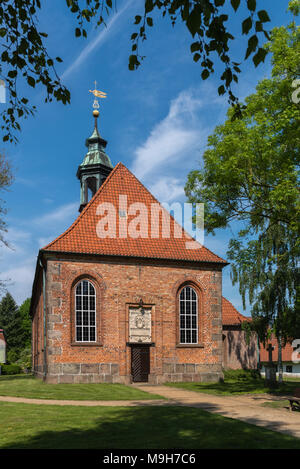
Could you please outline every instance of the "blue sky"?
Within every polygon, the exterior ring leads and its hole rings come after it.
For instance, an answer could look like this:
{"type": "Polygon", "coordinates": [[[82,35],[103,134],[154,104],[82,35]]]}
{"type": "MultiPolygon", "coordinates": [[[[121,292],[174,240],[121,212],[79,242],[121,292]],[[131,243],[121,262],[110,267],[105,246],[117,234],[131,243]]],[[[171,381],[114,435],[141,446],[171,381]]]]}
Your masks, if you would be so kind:
{"type": "MultiPolygon", "coordinates": [[[[179,22],[173,29],[169,20],[154,16],[154,25],[141,49],[141,53],[146,56],[140,69],[134,72],[128,71],[128,58],[131,48],[130,36],[135,31],[134,16],[142,12],[142,0],[119,0],[117,14],[111,15],[107,22],[107,28],[96,29],[93,25],[89,28],[87,39],[76,39],[74,33],[76,21],[61,0],[52,0],[43,6],[40,16],[40,30],[49,34],[46,44],[52,57],[60,56],[64,61],[56,67],[62,81],[71,90],[71,104],[67,106],[56,102],[45,104],[45,93],[41,87],[31,91],[19,84],[19,92],[30,98],[38,109],[36,116],[23,121],[18,145],[4,143],[0,146],[12,164],[15,179],[11,188],[0,196],[6,201],[8,230],[7,238],[13,249],[1,248],[0,259],[0,277],[9,280],[8,289],[20,305],[30,295],[38,250],[64,231],[78,215],[80,191],[76,171],[86,152],[85,140],[93,131],[92,107],[93,97],[88,90],[93,88],[94,80],[98,81],[98,88],[107,93],[107,99],[101,101],[99,129],[102,136],[108,141],[107,152],[113,164],[123,162],[161,202],[185,201],[184,187],[189,171],[200,167],[207,139],[217,125],[224,121],[228,105],[226,98],[217,95],[219,65],[214,76],[203,82],[200,77],[200,66],[194,63],[188,48],[193,39],[179,22]]],[[[254,91],[257,81],[270,74],[269,59],[256,70],[249,60],[243,64],[240,82],[235,91],[241,99],[254,91]]],[[[286,13],[288,1],[257,0],[258,9],[267,9],[271,17],[270,28],[288,23],[292,16],[286,13]]],[[[227,245],[235,230],[221,230],[214,236],[205,237],[205,245],[221,257],[226,258],[227,245]]],[[[232,49],[236,61],[241,61],[245,52],[245,39],[240,36],[241,20],[245,18],[245,10],[241,10],[230,22],[230,29],[241,38],[232,49]]],[[[242,302],[237,286],[232,287],[229,266],[224,269],[223,294],[243,313],[242,302]]]]}

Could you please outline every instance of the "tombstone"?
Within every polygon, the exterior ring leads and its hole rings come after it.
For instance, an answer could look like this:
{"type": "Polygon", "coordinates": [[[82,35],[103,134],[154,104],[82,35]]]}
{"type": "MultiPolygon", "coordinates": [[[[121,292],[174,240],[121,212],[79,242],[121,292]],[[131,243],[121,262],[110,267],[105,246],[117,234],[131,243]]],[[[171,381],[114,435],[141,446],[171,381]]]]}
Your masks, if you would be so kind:
{"type": "Polygon", "coordinates": [[[274,387],[277,385],[276,378],[276,366],[273,362],[272,357],[272,352],[275,348],[270,344],[269,344],[267,349],[269,356],[269,360],[267,365],[265,365],[265,382],[268,387],[274,387]]]}

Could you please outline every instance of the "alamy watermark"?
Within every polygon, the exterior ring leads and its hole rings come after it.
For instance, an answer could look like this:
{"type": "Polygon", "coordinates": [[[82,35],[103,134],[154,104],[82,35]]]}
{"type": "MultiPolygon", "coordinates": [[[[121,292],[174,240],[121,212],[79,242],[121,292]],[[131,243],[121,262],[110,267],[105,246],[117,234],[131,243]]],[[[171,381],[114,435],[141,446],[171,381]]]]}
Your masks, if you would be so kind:
{"type": "Polygon", "coordinates": [[[139,238],[146,239],[156,239],[185,238],[185,245],[186,249],[199,249],[204,243],[204,204],[200,203],[195,204],[175,202],[171,204],[154,202],[149,205],[142,202],[128,203],[127,195],[120,195],[117,208],[113,203],[105,202],[99,204],[96,211],[96,215],[102,217],[97,221],[96,228],[97,237],[101,239],[108,238],[115,238],[124,239],[128,238],[135,239],[139,238]]]}
{"type": "Polygon", "coordinates": [[[4,80],[0,79],[0,103],[6,103],[6,89],[4,80]]]}
{"type": "Polygon", "coordinates": [[[292,93],[292,102],[296,104],[299,104],[300,100],[300,79],[296,79],[292,81],[292,87],[297,89],[292,93]]]}
{"type": "Polygon", "coordinates": [[[294,340],[293,340],[292,344],[293,350],[294,348],[292,355],[292,360],[294,364],[300,363],[300,339],[296,339],[294,340]]]}

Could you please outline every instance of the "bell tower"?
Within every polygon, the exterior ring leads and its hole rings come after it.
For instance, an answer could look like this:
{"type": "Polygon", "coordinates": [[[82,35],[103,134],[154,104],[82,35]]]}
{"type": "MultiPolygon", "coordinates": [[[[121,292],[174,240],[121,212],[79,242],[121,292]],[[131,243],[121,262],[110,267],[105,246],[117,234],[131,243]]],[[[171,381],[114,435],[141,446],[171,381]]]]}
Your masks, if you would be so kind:
{"type": "MultiPolygon", "coordinates": [[[[93,105],[94,129],[92,134],[86,141],[86,145],[88,149],[83,161],[77,171],[77,177],[80,181],[81,187],[80,203],[79,212],[81,212],[98,190],[113,168],[113,166],[105,150],[107,143],[100,135],[98,129],[97,120],[99,116],[99,110],[98,112],[99,104],[96,98],[93,105]]],[[[101,92],[95,89],[91,91],[95,97],[100,97],[102,98],[106,97],[106,93],[101,92]]]]}

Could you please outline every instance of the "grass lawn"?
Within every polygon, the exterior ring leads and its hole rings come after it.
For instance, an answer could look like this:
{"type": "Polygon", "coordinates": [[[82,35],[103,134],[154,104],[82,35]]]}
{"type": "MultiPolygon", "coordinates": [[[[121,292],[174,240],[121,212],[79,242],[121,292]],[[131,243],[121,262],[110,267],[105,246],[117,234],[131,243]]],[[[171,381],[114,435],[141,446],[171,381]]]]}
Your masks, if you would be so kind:
{"type": "Polygon", "coordinates": [[[189,449],[300,449],[300,439],[211,413],[195,408],[171,406],[111,407],[90,407],[54,406],[7,403],[1,402],[0,407],[0,449],[151,449],[167,449],[172,448],[189,449]]]}
{"type": "Polygon", "coordinates": [[[132,400],[155,399],[165,399],[157,395],[147,393],[132,387],[119,384],[48,384],[30,375],[20,375],[4,376],[0,376],[0,396],[6,396],[32,398],[45,399],[68,400],[132,400]]]}
{"type": "Polygon", "coordinates": [[[300,379],[290,380],[284,380],[283,384],[274,389],[271,389],[265,385],[264,379],[250,379],[246,380],[232,379],[225,379],[224,382],[208,383],[197,382],[175,383],[167,383],[168,386],[177,387],[193,391],[216,395],[229,395],[254,394],[261,394],[266,393],[278,395],[292,395],[294,389],[300,387],[300,379]]]}

